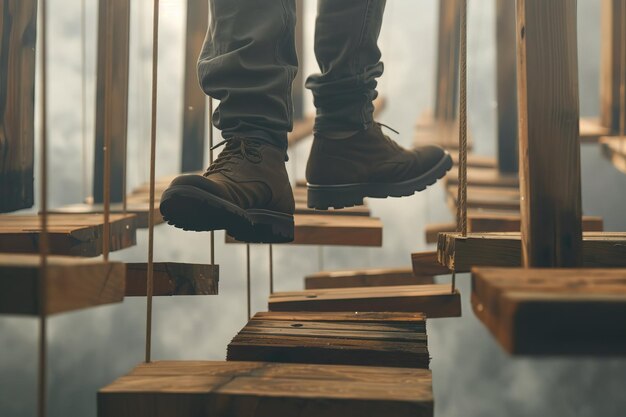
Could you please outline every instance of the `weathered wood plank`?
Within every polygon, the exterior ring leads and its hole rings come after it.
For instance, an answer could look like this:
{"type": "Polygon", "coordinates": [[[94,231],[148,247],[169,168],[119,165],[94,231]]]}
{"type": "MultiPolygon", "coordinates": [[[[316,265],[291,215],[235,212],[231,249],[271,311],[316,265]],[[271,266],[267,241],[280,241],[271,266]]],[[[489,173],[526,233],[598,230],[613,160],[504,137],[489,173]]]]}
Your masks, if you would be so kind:
{"type": "Polygon", "coordinates": [[[385,415],[420,417],[433,417],[432,377],[429,370],[356,366],[288,364],[253,362],[177,362],[171,361],[138,365],[129,375],[122,377],[98,392],[98,417],[125,417],[164,416],[193,417],[204,415],[219,417],[304,416],[357,416],[369,417],[385,415]]]}
{"type": "Polygon", "coordinates": [[[52,256],[48,258],[45,277],[46,281],[46,297],[43,301],[39,297],[41,284],[40,261],[39,255],[10,254],[0,254],[0,314],[25,315],[38,315],[42,313],[49,315],[66,312],[107,304],[122,302],[124,295],[124,277],[125,273],[124,264],[117,262],[104,262],[100,260],[52,256]]]}
{"type": "Polygon", "coordinates": [[[324,271],[309,275],[305,277],[305,289],[340,288],[389,286],[408,285],[433,284],[433,276],[418,276],[414,274],[412,268],[376,268],[374,269],[348,270],[334,271],[324,271]]]}
{"type": "MultiPolygon", "coordinates": [[[[206,295],[218,295],[219,265],[192,264],[167,262],[154,263],[154,296],[206,295]]],[[[126,296],[146,296],[147,270],[147,263],[128,263],[126,267],[126,296]]]]}
{"type": "Polygon", "coordinates": [[[451,273],[447,266],[442,265],[439,261],[437,251],[426,251],[422,252],[411,253],[411,257],[414,275],[425,275],[435,276],[440,275],[448,275],[451,273]]]}
{"type": "Polygon", "coordinates": [[[424,322],[426,318],[424,314],[420,313],[402,312],[331,312],[333,313],[324,312],[320,313],[316,312],[259,312],[254,315],[251,320],[256,320],[291,321],[295,320],[302,321],[311,321],[322,322],[326,321],[337,322],[387,323],[394,323],[401,324],[409,322],[424,322]]]}
{"type": "Polygon", "coordinates": [[[505,349],[512,354],[529,355],[626,355],[626,296],[626,270],[570,269],[531,269],[477,268],[472,272],[473,280],[472,304],[477,315],[490,330],[505,349]]]}
{"type": "MultiPolygon", "coordinates": [[[[149,202],[145,202],[136,197],[131,197],[127,202],[127,206],[125,212],[124,209],[122,203],[115,203],[110,206],[111,213],[119,214],[126,213],[136,216],[136,228],[148,228],[149,206],[149,202]]],[[[54,214],[80,215],[85,214],[96,214],[103,213],[103,204],[92,204],[80,203],[60,207],[49,210],[48,212],[54,214]]],[[[155,226],[164,222],[164,221],[159,209],[157,200],[154,209],[154,216],[155,226]]]]}
{"type": "Polygon", "coordinates": [[[35,64],[37,29],[37,0],[1,0],[0,5],[0,180],[0,213],[31,207],[34,203],[34,176],[33,172],[34,154],[34,134],[35,64]]]}

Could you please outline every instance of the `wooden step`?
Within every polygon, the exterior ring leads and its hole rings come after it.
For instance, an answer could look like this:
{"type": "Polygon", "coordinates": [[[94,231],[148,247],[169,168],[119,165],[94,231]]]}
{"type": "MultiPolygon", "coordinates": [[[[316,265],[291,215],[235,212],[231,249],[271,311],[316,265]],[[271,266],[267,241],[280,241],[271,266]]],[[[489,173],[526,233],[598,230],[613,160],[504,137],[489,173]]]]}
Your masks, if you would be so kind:
{"type": "Polygon", "coordinates": [[[305,277],[305,289],[368,287],[388,286],[411,285],[434,284],[433,276],[418,276],[414,274],[412,268],[377,268],[373,269],[342,270],[336,271],[324,271],[309,275],[305,277]]]}
{"type": "Polygon", "coordinates": [[[25,315],[38,315],[42,312],[49,315],[77,310],[100,305],[121,302],[125,291],[125,268],[121,262],[103,262],[102,260],[57,256],[48,257],[45,273],[41,275],[40,255],[12,254],[0,254],[0,314],[25,315]],[[45,277],[46,297],[42,302],[39,298],[42,275],[45,277]]]}
{"type": "MultiPolygon", "coordinates": [[[[498,164],[496,158],[488,156],[477,155],[472,153],[467,155],[467,166],[473,168],[479,168],[498,169],[498,164]]],[[[458,152],[452,152],[451,155],[454,165],[458,167],[459,157],[458,152]]]]}
{"type": "MultiPolygon", "coordinates": [[[[99,214],[103,213],[103,204],[84,204],[75,204],[63,206],[48,211],[53,214],[79,215],[84,214],[99,214]]],[[[130,200],[127,204],[126,213],[131,214],[136,216],[136,228],[148,228],[149,219],[149,202],[130,200]]],[[[160,214],[158,200],[157,199],[153,213],[154,212],[155,226],[164,222],[162,215],[160,214]]],[[[111,213],[120,214],[125,213],[121,203],[111,204],[111,213]]]]}
{"type": "Polygon", "coordinates": [[[586,118],[580,118],[580,139],[582,144],[597,144],[601,137],[609,135],[610,130],[602,125],[599,117],[590,117],[586,118]]]}
{"type": "MultiPolygon", "coordinates": [[[[458,272],[469,272],[473,266],[502,266],[519,267],[521,263],[521,242],[520,233],[510,232],[512,233],[471,233],[464,237],[457,233],[446,233],[440,235],[438,245],[438,258],[441,263],[458,272]]],[[[626,232],[585,232],[583,236],[583,262],[585,267],[594,268],[613,268],[626,267],[626,232]]]]}
{"type": "Polygon", "coordinates": [[[437,276],[440,275],[448,275],[452,273],[447,266],[442,265],[439,261],[437,251],[424,251],[411,254],[413,273],[418,276],[423,275],[437,276]]]}
{"type": "Polygon", "coordinates": [[[381,366],[428,369],[429,359],[426,332],[426,320],[418,321],[413,314],[406,322],[397,317],[393,324],[386,320],[365,323],[360,320],[350,320],[349,315],[359,316],[355,313],[318,313],[327,317],[319,321],[310,320],[306,315],[302,321],[296,312],[292,320],[285,320],[283,316],[276,320],[271,317],[272,314],[282,314],[270,312],[261,317],[255,315],[235,337],[227,347],[227,361],[263,361],[267,362],[381,366]]]}
{"type": "MultiPolygon", "coordinates": [[[[294,241],[289,244],[312,245],[332,245],[355,246],[363,246],[378,247],[382,246],[382,222],[377,218],[362,216],[301,215],[295,214],[295,234],[294,241]]],[[[238,241],[226,234],[226,243],[243,243],[238,241]]]]}
{"type": "MultiPolygon", "coordinates": [[[[468,168],[467,175],[468,186],[500,187],[514,189],[519,189],[519,179],[517,175],[505,174],[501,174],[497,169],[481,168],[468,168]]],[[[458,186],[458,174],[457,170],[452,170],[443,178],[447,189],[451,185],[458,186]]]]}
{"type": "MultiPolygon", "coordinates": [[[[467,209],[489,210],[505,212],[519,212],[520,208],[520,197],[519,190],[516,188],[476,186],[468,186],[467,193],[467,209]]],[[[457,185],[448,185],[447,190],[449,206],[455,214],[458,203],[458,189],[457,185]]]]}
{"type": "Polygon", "coordinates": [[[435,223],[426,225],[425,230],[425,239],[427,244],[432,244],[437,243],[438,239],[438,235],[441,233],[451,233],[457,231],[457,226],[455,222],[449,222],[447,223],[435,223]]]}
{"type": "Polygon", "coordinates": [[[607,159],[609,159],[614,166],[619,170],[624,173],[626,173],[626,137],[613,137],[605,136],[600,139],[600,144],[601,142],[603,152],[607,159]]]}
{"type": "Polygon", "coordinates": [[[456,317],[461,315],[460,295],[457,291],[451,292],[451,285],[409,285],[402,286],[327,289],[309,290],[290,292],[278,292],[270,295],[269,304],[269,311],[309,311],[322,312],[355,311],[380,312],[422,312],[429,318],[456,317]]]}
{"type": "Polygon", "coordinates": [[[477,268],[472,272],[473,280],[472,305],[476,314],[509,353],[522,355],[626,355],[626,269],[611,270],[601,269],[541,269],[477,268]]]}
{"type": "Polygon", "coordinates": [[[139,365],[127,375],[118,379],[98,392],[98,417],[153,417],[157,416],[196,417],[314,416],[335,417],[353,416],[368,417],[390,416],[399,417],[433,417],[432,377],[430,371],[423,369],[410,369],[357,366],[289,364],[254,362],[165,361],[139,365]]]}
{"type": "MultiPolygon", "coordinates": [[[[103,216],[94,214],[66,215],[52,215],[48,215],[49,243],[51,254],[92,257],[102,255],[103,216]]],[[[40,215],[0,215],[0,252],[9,253],[35,253],[39,252],[38,241],[41,230],[40,215]]],[[[112,214],[110,218],[110,251],[125,249],[136,244],[136,219],[134,215],[112,214]]]]}
{"type": "MultiPolygon", "coordinates": [[[[219,266],[215,265],[160,262],[154,264],[153,271],[154,283],[153,296],[209,295],[218,295],[219,266]]],[[[136,296],[145,297],[147,293],[147,263],[127,263],[126,268],[126,296],[136,296]]]]}

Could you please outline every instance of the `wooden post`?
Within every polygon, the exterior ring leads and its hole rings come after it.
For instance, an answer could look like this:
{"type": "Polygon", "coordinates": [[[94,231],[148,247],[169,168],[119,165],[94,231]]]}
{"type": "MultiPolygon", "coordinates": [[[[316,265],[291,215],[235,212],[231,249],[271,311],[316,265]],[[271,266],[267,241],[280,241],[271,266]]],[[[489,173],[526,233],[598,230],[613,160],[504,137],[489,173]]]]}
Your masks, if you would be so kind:
{"type": "MultiPolygon", "coordinates": [[[[601,122],[604,127],[609,128],[612,134],[619,134],[620,106],[620,79],[621,75],[620,64],[621,50],[625,47],[626,39],[622,39],[621,35],[623,25],[626,24],[622,19],[623,14],[622,9],[626,4],[623,0],[602,0],[602,19],[601,23],[602,29],[601,66],[600,103],[601,122]]],[[[621,105],[626,107],[626,102],[621,105]]]]}
{"type": "Polygon", "coordinates": [[[93,190],[95,203],[103,203],[103,166],[104,125],[108,124],[111,137],[111,180],[110,185],[112,203],[123,201],[126,169],[126,153],[128,106],[129,52],[130,2],[126,0],[100,0],[99,5],[98,32],[97,74],[95,145],[93,190]],[[108,120],[103,119],[106,113],[108,120]]]}
{"type": "Polygon", "coordinates": [[[206,96],[199,86],[197,71],[198,56],[201,50],[207,30],[209,10],[207,0],[187,0],[186,40],[185,55],[183,112],[182,151],[181,171],[186,172],[204,170],[205,140],[206,96]]]}
{"type": "Polygon", "coordinates": [[[439,5],[438,53],[437,58],[436,91],[434,116],[437,121],[454,123],[458,113],[458,94],[460,27],[460,4],[459,0],[440,0],[439,5]]]}
{"type": "Polygon", "coordinates": [[[579,128],[579,99],[578,82],[576,0],[517,0],[518,71],[520,163],[521,184],[522,244],[523,264],[527,267],[557,267],[580,266],[582,262],[582,218],[579,128]]]}
{"type": "Polygon", "coordinates": [[[515,14],[515,0],[496,0],[496,38],[497,60],[497,117],[498,129],[497,133],[498,143],[498,167],[501,174],[518,174],[518,133],[516,77],[516,43],[515,14]]]}
{"type": "Polygon", "coordinates": [[[33,188],[34,136],[35,56],[37,9],[37,0],[0,0],[0,212],[7,212],[30,207],[34,204],[33,188]]]}
{"type": "Polygon", "coordinates": [[[295,33],[295,40],[296,48],[299,64],[299,69],[292,85],[293,114],[294,120],[301,120],[304,116],[304,82],[303,78],[304,70],[304,9],[305,5],[303,0],[297,0],[296,7],[297,19],[295,33]]]}

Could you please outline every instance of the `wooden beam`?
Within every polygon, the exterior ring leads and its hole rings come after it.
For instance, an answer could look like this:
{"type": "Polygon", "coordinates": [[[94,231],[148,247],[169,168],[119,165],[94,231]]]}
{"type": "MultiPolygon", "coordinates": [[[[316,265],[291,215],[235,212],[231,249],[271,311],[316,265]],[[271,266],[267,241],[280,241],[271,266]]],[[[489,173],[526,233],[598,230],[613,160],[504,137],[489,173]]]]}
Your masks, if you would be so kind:
{"type": "Polygon", "coordinates": [[[42,313],[49,315],[82,309],[107,304],[121,302],[124,296],[124,264],[117,262],[104,262],[100,260],[52,256],[48,258],[45,277],[46,281],[46,299],[40,300],[39,289],[42,284],[40,269],[40,257],[36,255],[10,254],[0,254],[0,314],[25,315],[37,316],[42,313]]]}
{"type": "Polygon", "coordinates": [[[198,56],[202,48],[208,25],[209,8],[207,0],[187,0],[184,76],[183,98],[181,172],[187,172],[206,169],[204,159],[205,153],[205,131],[206,109],[206,96],[200,87],[198,81],[197,68],[198,56]]]}
{"type": "Polygon", "coordinates": [[[103,190],[104,166],[103,153],[105,124],[111,137],[111,202],[122,202],[124,194],[124,178],[126,174],[126,153],[128,110],[129,58],[130,6],[129,0],[99,0],[98,23],[97,70],[96,108],[95,123],[95,146],[93,188],[93,199],[95,203],[103,203],[103,190]]]}
{"type": "Polygon", "coordinates": [[[458,112],[458,88],[459,66],[460,24],[460,4],[459,0],[449,0],[439,2],[439,16],[438,39],[435,105],[434,118],[438,121],[451,123],[456,120],[458,112]]]}
{"type": "Polygon", "coordinates": [[[418,276],[414,274],[412,268],[376,268],[374,269],[366,269],[331,271],[324,271],[309,275],[305,277],[305,289],[343,288],[362,287],[397,286],[406,285],[434,284],[433,276],[418,276]]]}
{"type": "Polygon", "coordinates": [[[398,417],[433,417],[432,375],[430,371],[423,369],[384,368],[380,367],[267,363],[261,362],[194,362],[166,361],[139,365],[129,374],[118,379],[98,392],[98,417],[152,417],[158,415],[184,417],[209,416],[220,417],[243,416],[314,416],[341,417],[349,415],[368,417],[391,415],[398,417]]]}
{"type": "Polygon", "coordinates": [[[34,133],[35,64],[37,29],[37,0],[1,0],[0,5],[0,76],[0,213],[31,207],[34,203],[33,187],[34,133]]]}
{"type": "Polygon", "coordinates": [[[429,318],[456,317],[461,316],[460,293],[451,291],[450,285],[410,285],[403,286],[360,288],[307,290],[294,292],[278,292],[270,295],[269,304],[269,311],[280,311],[353,312],[357,311],[380,312],[390,311],[397,312],[422,312],[429,318]]]}
{"type": "Polygon", "coordinates": [[[596,356],[617,355],[626,356],[626,269],[616,270],[584,269],[513,269],[479,268],[472,271],[473,280],[472,305],[476,314],[509,353],[523,355],[592,355],[596,356]]]}
{"type": "Polygon", "coordinates": [[[602,0],[601,37],[602,35],[601,58],[600,104],[600,114],[601,124],[613,134],[619,134],[620,118],[620,108],[626,108],[626,101],[620,105],[620,95],[621,75],[624,70],[621,66],[621,52],[626,46],[626,39],[622,39],[622,27],[626,24],[623,20],[623,7],[625,7],[623,0],[602,0]]]}
{"type": "Polygon", "coordinates": [[[398,320],[392,323],[385,321],[364,323],[360,321],[345,320],[346,313],[318,313],[327,316],[321,321],[300,320],[297,312],[291,320],[253,317],[248,323],[233,339],[227,347],[227,361],[257,361],[291,363],[311,363],[335,365],[362,365],[428,369],[429,359],[426,331],[426,321],[417,321],[412,318],[405,322],[398,320]]]}
{"type": "MultiPolygon", "coordinates": [[[[219,265],[175,263],[169,262],[154,263],[154,296],[208,295],[218,295],[219,265]]],[[[146,296],[147,270],[147,263],[128,263],[126,267],[126,296],[146,296]]]]}
{"type": "Polygon", "coordinates": [[[439,263],[437,251],[427,251],[421,252],[412,253],[411,256],[414,275],[430,275],[434,276],[441,275],[448,275],[451,273],[447,266],[445,266],[439,263]]]}
{"type": "MultiPolygon", "coordinates": [[[[450,269],[459,272],[469,272],[473,266],[503,266],[518,267],[522,265],[521,254],[522,243],[520,233],[471,233],[466,238],[457,233],[440,235],[438,247],[438,260],[450,269]]],[[[613,268],[626,267],[626,233],[612,232],[589,232],[584,234],[582,264],[589,268],[613,268]]]]}

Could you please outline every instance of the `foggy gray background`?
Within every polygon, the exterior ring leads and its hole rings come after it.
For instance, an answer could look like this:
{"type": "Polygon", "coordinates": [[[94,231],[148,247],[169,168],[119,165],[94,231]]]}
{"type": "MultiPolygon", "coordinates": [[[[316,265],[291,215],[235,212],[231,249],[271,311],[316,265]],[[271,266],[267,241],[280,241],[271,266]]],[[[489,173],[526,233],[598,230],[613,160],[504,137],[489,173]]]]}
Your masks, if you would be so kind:
{"type": "MultiPolygon", "coordinates": [[[[506,355],[474,316],[469,305],[469,276],[459,276],[463,299],[463,318],[430,320],[428,326],[437,416],[626,416],[626,361],[611,359],[513,359],[506,355]]],[[[144,348],[145,299],[128,299],[124,303],[55,316],[49,322],[50,417],[95,416],[95,392],[142,361],[144,348]]],[[[155,298],[153,345],[154,359],[224,359],[226,344],[246,322],[244,246],[223,245],[223,233],[217,233],[216,255],[221,269],[220,296],[155,298]]],[[[84,197],[85,184],[82,166],[80,24],[80,9],[78,0],[50,0],[50,198],[53,206],[77,202],[84,197]]],[[[410,146],[415,118],[433,104],[435,41],[438,2],[431,0],[389,0],[381,42],[386,69],[379,90],[388,100],[387,110],[378,119],[402,132],[397,141],[410,146]]],[[[296,247],[275,248],[276,290],[302,289],[304,275],[325,268],[408,266],[410,252],[426,249],[422,232],[427,223],[452,220],[440,185],[413,197],[399,200],[369,201],[374,215],[381,217],[385,224],[384,247],[368,249],[296,247]]],[[[184,9],[183,0],[162,0],[159,79],[158,176],[175,173],[179,165],[184,9]]],[[[495,151],[495,86],[494,1],[470,1],[469,24],[469,116],[477,153],[492,156],[495,151]]],[[[0,417],[19,417],[35,415],[37,321],[33,318],[0,318],[0,417]]],[[[149,92],[151,0],[133,1],[129,141],[129,185],[133,187],[148,177],[149,92]]],[[[584,213],[603,216],[608,230],[626,230],[624,210],[626,178],[602,158],[599,146],[586,145],[582,152],[584,213]]],[[[579,0],[579,43],[582,115],[596,115],[598,111],[600,1],[579,0]]],[[[209,234],[186,233],[164,225],[156,228],[156,261],[209,262],[209,234]]],[[[91,176],[95,42],[95,0],[88,0],[88,147],[87,182],[91,176]]],[[[268,293],[268,249],[257,245],[253,249],[253,311],[265,310],[268,293]]],[[[316,69],[312,51],[312,27],[316,2],[307,1],[307,50],[304,69],[307,75],[316,69]]],[[[112,254],[115,260],[145,261],[147,231],[138,232],[138,247],[112,254]]],[[[292,157],[289,170],[303,179],[308,141],[292,157]]]]}

